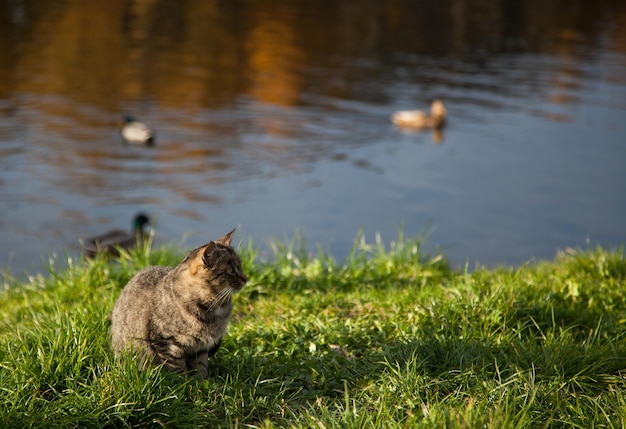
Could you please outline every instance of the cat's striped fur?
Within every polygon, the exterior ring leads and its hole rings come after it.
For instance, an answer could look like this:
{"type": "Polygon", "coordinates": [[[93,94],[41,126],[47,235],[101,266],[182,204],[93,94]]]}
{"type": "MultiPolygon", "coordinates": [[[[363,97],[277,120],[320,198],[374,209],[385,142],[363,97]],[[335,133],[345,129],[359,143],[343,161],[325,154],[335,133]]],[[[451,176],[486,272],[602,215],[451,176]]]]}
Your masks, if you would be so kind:
{"type": "Polygon", "coordinates": [[[125,287],[115,305],[111,315],[111,334],[113,349],[118,354],[130,349],[139,354],[149,363],[160,364],[171,370],[192,372],[201,378],[207,378],[208,358],[217,352],[226,329],[232,309],[231,295],[243,287],[247,279],[243,272],[240,258],[230,245],[234,230],[221,238],[191,251],[180,264],[173,268],[158,266],[146,268],[135,275],[125,287]]]}

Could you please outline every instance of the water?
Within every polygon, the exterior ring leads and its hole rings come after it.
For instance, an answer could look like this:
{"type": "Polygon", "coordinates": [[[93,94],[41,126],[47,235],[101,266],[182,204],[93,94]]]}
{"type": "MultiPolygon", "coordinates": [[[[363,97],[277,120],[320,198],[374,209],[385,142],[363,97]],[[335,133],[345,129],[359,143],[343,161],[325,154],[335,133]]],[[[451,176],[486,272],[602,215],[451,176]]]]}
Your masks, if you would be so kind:
{"type": "Polygon", "coordinates": [[[214,2],[110,1],[105,9],[93,2],[28,2],[0,0],[0,266],[14,274],[40,271],[49,254],[79,254],[78,239],[115,228],[129,228],[132,216],[142,210],[155,217],[158,241],[190,248],[238,227],[237,241],[251,239],[260,245],[301,232],[313,249],[317,243],[340,259],[348,252],[359,229],[372,241],[378,232],[386,242],[394,239],[401,227],[408,236],[429,230],[428,249],[442,248],[454,264],[517,265],[533,259],[552,258],[558,249],[593,245],[618,246],[626,242],[626,8],[622,1],[584,2],[528,2],[511,8],[498,2],[424,1],[214,2]],[[398,130],[390,124],[389,115],[398,109],[425,108],[434,97],[443,99],[451,117],[443,136],[398,130]],[[157,129],[155,148],[124,147],[118,133],[120,119],[130,113],[157,129]]]}

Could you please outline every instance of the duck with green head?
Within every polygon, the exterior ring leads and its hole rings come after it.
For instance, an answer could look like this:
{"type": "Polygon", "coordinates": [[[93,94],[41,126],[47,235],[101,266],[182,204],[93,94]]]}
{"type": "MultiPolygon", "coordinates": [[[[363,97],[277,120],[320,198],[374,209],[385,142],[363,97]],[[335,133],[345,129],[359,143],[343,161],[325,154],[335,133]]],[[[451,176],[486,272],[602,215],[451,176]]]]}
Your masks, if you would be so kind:
{"type": "Polygon", "coordinates": [[[150,219],[145,213],[138,213],[133,219],[131,231],[127,231],[116,229],[103,234],[86,239],[82,242],[85,253],[88,257],[94,257],[99,253],[114,257],[120,256],[120,249],[129,250],[133,248],[138,242],[142,243],[146,234],[144,230],[145,226],[150,224],[150,219]]]}
{"type": "Polygon", "coordinates": [[[121,135],[125,143],[129,144],[150,146],[154,145],[155,139],[155,135],[152,129],[151,129],[145,124],[136,120],[133,116],[126,116],[124,119],[121,130],[121,135]]]}

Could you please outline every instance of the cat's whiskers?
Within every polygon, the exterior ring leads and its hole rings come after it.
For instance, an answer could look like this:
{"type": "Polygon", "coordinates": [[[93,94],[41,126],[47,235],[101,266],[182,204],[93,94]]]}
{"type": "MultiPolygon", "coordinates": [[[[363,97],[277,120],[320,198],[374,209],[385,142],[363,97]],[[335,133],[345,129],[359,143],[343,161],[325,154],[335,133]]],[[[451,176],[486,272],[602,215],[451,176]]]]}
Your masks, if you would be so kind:
{"type": "Polygon", "coordinates": [[[224,303],[228,301],[232,295],[234,291],[231,287],[227,287],[218,293],[214,300],[211,303],[208,308],[209,313],[215,309],[215,308],[220,306],[224,303]]]}

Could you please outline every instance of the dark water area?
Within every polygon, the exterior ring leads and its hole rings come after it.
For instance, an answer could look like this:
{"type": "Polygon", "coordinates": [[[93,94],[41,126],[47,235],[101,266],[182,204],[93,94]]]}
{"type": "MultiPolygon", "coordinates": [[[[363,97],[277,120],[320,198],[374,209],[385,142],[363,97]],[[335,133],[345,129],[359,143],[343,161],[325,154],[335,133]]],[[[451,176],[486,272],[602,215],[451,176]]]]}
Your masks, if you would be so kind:
{"type": "Polygon", "coordinates": [[[157,243],[175,243],[187,250],[238,227],[237,239],[261,244],[301,233],[313,250],[317,244],[340,259],[350,250],[359,229],[371,243],[379,232],[384,242],[393,240],[401,228],[409,237],[430,230],[425,249],[442,249],[454,265],[518,265],[534,259],[553,258],[558,249],[601,245],[614,248],[626,243],[626,2],[621,0],[581,1],[281,1],[109,1],[105,2],[0,0],[0,273],[38,272],[50,255],[79,255],[79,239],[115,228],[129,228],[133,214],[144,210],[156,220],[157,243]],[[388,118],[396,110],[426,108],[435,97],[445,101],[450,119],[442,134],[395,129],[388,118]],[[150,148],[125,146],[119,136],[120,119],[130,113],[157,130],[156,146],[150,148]]]}

